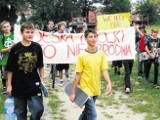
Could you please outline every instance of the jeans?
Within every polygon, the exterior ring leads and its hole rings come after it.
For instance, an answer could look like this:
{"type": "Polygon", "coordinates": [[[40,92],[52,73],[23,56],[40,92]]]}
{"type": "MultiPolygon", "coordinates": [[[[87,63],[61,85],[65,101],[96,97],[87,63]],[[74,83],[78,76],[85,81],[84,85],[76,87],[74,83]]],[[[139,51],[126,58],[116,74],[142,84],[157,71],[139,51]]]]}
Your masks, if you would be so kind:
{"type": "MultiPolygon", "coordinates": [[[[140,51],[137,52],[138,56],[138,76],[144,77],[143,76],[145,73],[145,69],[143,70],[143,66],[144,62],[142,60],[140,63],[139,58],[140,53],[143,53],[140,51]]],[[[145,65],[144,67],[145,68],[145,65]]]]}
{"type": "Polygon", "coordinates": [[[145,62],[146,72],[146,76],[145,76],[147,80],[149,79],[149,75],[152,63],[154,63],[154,82],[153,80],[154,84],[157,84],[158,80],[158,72],[159,68],[158,70],[159,66],[158,58],[155,59],[150,59],[145,62]]]}
{"type": "Polygon", "coordinates": [[[15,97],[14,99],[15,105],[15,112],[17,116],[17,120],[27,120],[27,104],[29,109],[29,110],[31,113],[31,115],[30,120],[40,120],[41,117],[43,113],[44,109],[42,98],[38,96],[32,96],[32,97],[28,99],[24,98],[19,98],[15,97]]]}
{"type": "Polygon", "coordinates": [[[78,120],[96,120],[97,116],[96,110],[95,107],[95,102],[98,97],[99,96],[92,96],[94,97],[90,97],[85,104],[85,107],[81,115],[80,115],[78,120]]]}
{"type": "Polygon", "coordinates": [[[131,88],[130,81],[130,76],[132,72],[132,69],[134,61],[132,60],[124,60],[123,62],[125,73],[124,79],[125,83],[125,88],[131,88]]]}
{"type": "Polygon", "coordinates": [[[5,70],[6,68],[6,66],[1,66],[1,76],[3,88],[6,88],[7,75],[7,71],[5,70]]]}

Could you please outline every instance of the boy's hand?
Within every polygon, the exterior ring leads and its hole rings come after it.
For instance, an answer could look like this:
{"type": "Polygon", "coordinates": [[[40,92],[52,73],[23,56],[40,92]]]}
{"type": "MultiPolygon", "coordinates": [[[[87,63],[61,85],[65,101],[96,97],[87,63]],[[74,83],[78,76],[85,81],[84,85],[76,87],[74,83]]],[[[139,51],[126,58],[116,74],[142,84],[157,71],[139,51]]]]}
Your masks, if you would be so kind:
{"type": "Polygon", "coordinates": [[[9,96],[11,96],[12,88],[12,86],[7,86],[7,91],[6,91],[9,96]]]}
{"type": "Polygon", "coordinates": [[[75,94],[72,94],[72,96],[71,94],[69,98],[71,102],[73,102],[75,98],[75,94]]]}
{"type": "Polygon", "coordinates": [[[111,83],[108,83],[107,85],[106,92],[106,96],[109,96],[110,95],[112,91],[112,87],[111,83]]]}

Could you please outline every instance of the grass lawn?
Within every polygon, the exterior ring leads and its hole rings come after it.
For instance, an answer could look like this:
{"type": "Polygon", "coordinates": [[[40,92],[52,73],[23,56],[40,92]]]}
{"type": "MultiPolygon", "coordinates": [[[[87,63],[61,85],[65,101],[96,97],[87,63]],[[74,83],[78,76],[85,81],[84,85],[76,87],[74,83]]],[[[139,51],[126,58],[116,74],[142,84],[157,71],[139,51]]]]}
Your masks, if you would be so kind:
{"type": "Polygon", "coordinates": [[[7,97],[7,95],[3,94],[2,93],[2,83],[0,79],[0,120],[3,120],[4,118],[3,114],[4,116],[4,102],[7,97]]]}
{"type": "Polygon", "coordinates": [[[158,23],[157,25],[153,25],[149,26],[151,25],[147,26],[146,27],[147,33],[151,33],[151,29],[155,28],[159,30],[159,34],[160,32],[160,25],[158,23]]]}
{"type": "MultiPolygon", "coordinates": [[[[111,96],[107,98],[106,100],[104,96],[100,96],[99,100],[100,99],[104,105],[105,107],[106,103],[108,106],[115,105],[118,107],[120,103],[125,103],[127,107],[131,108],[135,113],[146,113],[146,117],[145,120],[158,120],[160,117],[160,103],[160,89],[155,89],[153,88],[153,84],[145,80],[145,78],[138,79],[137,76],[137,66],[138,68],[137,62],[137,58],[134,62],[134,65],[131,77],[131,86],[132,90],[130,94],[126,94],[124,88],[124,75],[120,75],[121,76],[114,75],[114,70],[110,67],[112,69],[109,69],[109,74],[112,81],[113,87],[113,91],[111,96]],[[124,94],[128,96],[128,98],[127,99],[122,98],[117,100],[115,98],[115,92],[117,92],[118,91],[123,92],[124,94]]],[[[106,92],[105,91],[105,85],[104,80],[102,80],[102,93],[106,92]]],[[[153,66],[150,75],[150,79],[153,80],[153,66]]],[[[121,70],[122,74],[124,74],[124,72],[123,67],[121,70]]],[[[159,74],[159,78],[160,80],[160,76],[159,74]]],[[[104,106],[102,105],[101,105],[102,107],[104,106]]]]}

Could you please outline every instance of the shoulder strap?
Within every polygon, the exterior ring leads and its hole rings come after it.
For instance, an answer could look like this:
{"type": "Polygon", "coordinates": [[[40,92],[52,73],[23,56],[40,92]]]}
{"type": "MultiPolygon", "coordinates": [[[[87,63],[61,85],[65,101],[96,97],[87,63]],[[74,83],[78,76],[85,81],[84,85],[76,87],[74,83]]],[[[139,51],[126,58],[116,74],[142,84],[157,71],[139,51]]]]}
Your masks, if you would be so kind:
{"type": "Polygon", "coordinates": [[[2,43],[4,46],[5,37],[3,33],[2,34],[2,43]]]}

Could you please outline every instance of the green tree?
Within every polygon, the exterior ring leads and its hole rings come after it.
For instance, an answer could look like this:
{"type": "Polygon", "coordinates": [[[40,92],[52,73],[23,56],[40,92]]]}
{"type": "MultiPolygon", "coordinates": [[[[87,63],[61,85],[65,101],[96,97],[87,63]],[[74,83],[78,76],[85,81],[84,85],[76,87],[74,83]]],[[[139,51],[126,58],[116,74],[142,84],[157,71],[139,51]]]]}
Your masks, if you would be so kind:
{"type": "Polygon", "coordinates": [[[16,22],[17,18],[17,10],[19,14],[23,19],[20,21],[22,22],[26,20],[28,20],[34,22],[34,23],[39,25],[47,23],[46,22],[46,21],[51,19],[55,21],[56,22],[63,20],[67,21],[71,20],[71,13],[74,11],[81,11],[82,9],[82,12],[93,8],[92,5],[94,3],[102,1],[100,0],[60,0],[15,0],[1,0],[0,3],[0,22],[3,20],[8,20],[13,24],[16,22]],[[29,19],[24,16],[23,12],[29,8],[31,11],[32,9],[32,15],[29,19]]]}
{"type": "Polygon", "coordinates": [[[113,13],[119,13],[126,12],[130,12],[131,5],[130,0],[104,0],[103,5],[105,6],[103,12],[106,13],[112,14],[113,13]]]}
{"type": "Polygon", "coordinates": [[[102,3],[102,0],[75,0],[76,2],[76,6],[79,7],[79,11],[80,10],[83,17],[86,17],[88,11],[91,10],[95,10],[96,8],[96,7],[92,5],[95,3],[102,3]]]}
{"type": "Polygon", "coordinates": [[[138,14],[139,13],[141,16],[145,17],[149,17],[149,19],[150,23],[154,23],[158,21],[160,16],[158,15],[158,11],[159,3],[158,5],[153,2],[155,1],[147,0],[142,0],[138,1],[136,9],[138,14]]]}
{"type": "Polygon", "coordinates": [[[61,20],[70,21],[71,19],[71,12],[74,11],[75,11],[79,8],[76,5],[76,1],[74,0],[44,0],[46,1],[42,0],[37,0],[33,7],[32,6],[33,11],[33,15],[31,16],[29,20],[30,20],[39,25],[44,24],[49,20],[54,20],[56,22],[63,21],[61,20]]]}
{"type": "Polygon", "coordinates": [[[13,27],[14,22],[15,24],[17,20],[17,11],[20,11],[21,12],[27,9],[31,4],[32,2],[34,5],[35,1],[36,0],[15,0],[17,1],[13,0],[1,0],[0,3],[0,22],[4,20],[6,20],[10,21],[10,22],[13,27]]]}

